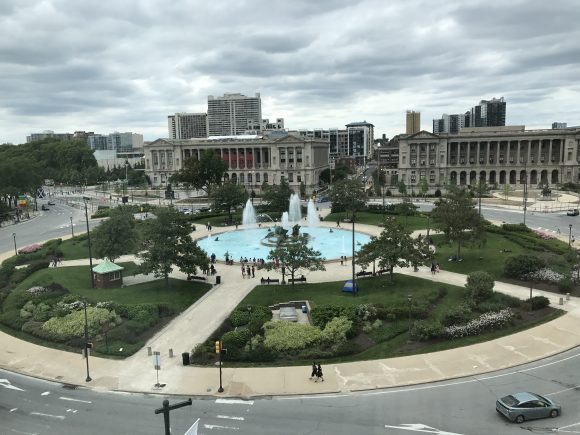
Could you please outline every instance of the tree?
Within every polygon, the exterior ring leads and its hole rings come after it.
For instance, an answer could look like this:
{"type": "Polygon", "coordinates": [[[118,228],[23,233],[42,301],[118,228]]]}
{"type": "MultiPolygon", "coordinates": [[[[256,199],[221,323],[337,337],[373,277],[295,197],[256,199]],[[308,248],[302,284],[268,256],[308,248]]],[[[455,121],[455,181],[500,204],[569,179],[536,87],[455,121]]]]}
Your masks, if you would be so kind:
{"type": "Polygon", "coordinates": [[[469,274],[465,286],[468,292],[472,302],[476,305],[485,300],[490,298],[493,294],[494,280],[493,276],[487,272],[483,271],[476,271],[469,274]]]}
{"type": "Polygon", "coordinates": [[[137,245],[138,239],[138,233],[135,227],[135,220],[132,212],[124,207],[118,207],[111,211],[109,219],[101,223],[93,232],[93,246],[95,250],[95,254],[97,258],[107,258],[113,262],[122,255],[131,253],[137,245]]]}
{"type": "Polygon", "coordinates": [[[196,273],[198,267],[207,267],[207,255],[190,236],[190,225],[185,216],[172,208],[158,208],[155,213],[157,218],[147,221],[143,238],[142,251],[138,254],[142,261],[141,269],[144,274],[153,273],[155,277],[164,277],[167,289],[169,286],[169,275],[173,269],[173,265],[177,265],[180,270],[186,273],[196,273]]]}
{"type": "Polygon", "coordinates": [[[371,263],[378,261],[379,268],[388,270],[391,282],[393,281],[393,273],[394,267],[403,267],[416,266],[426,263],[430,257],[430,253],[427,241],[423,239],[412,239],[411,232],[407,230],[393,218],[386,217],[383,224],[384,228],[380,235],[371,237],[370,242],[362,246],[356,257],[357,263],[363,267],[367,266],[371,263]]]}
{"type": "Polygon", "coordinates": [[[428,181],[427,181],[426,177],[422,177],[420,180],[420,184],[419,186],[421,195],[425,198],[426,195],[429,189],[428,181]]]}
{"type": "Polygon", "coordinates": [[[242,185],[239,185],[232,182],[227,182],[213,190],[211,196],[213,203],[213,209],[227,212],[230,222],[232,219],[232,210],[239,206],[243,206],[248,198],[248,194],[242,185]]]}
{"type": "Polygon", "coordinates": [[[398,184],[398,190],[401,195],[406,196],[407,194],[407,187],[404,181],[402,180],[400,180],[398,184]]]}
{"type": "Polygon", "coordinates": [[[319,270],[325,270],[324,261],[320,252],[313,249],[308,246],[308,236],[301,234],[286,238],[279,241],[275,249],[271,250],[267,258],[271,261],[266,263],[264,267],[268,270],[273,270],[280,271],[284,269],[283,274],[289,274],[292,280],[292,287],[294,290],[294,280],[297,272],[304,270],[312,271],[319,270]]]}
{"type": "Polygon", "coordinates": [[[197,189],[204,190],[209,196],[212,186],[221,184],[224,176],[228,168],[227,162],[218,154],[211,150],[204,150],[201,154],[200,159],[194,158],[190,158],[184,161],[184,167],[171,177],[171,182],[181,182],[189,184],[197,189]]]}
{"type": "Polygon", "coordinates": [[[511,186],[510,185],[506,183],[503,187],[503,188],[502,192],[504,196],[504,200],[506,201],[508,200],[510,195],[513,190],[511,186]]]}
{"type": "Polygon", "coordinates": [[[365,206],[366,195],[362,184],[359,180],[353,179],[346,179],[334,183],[329,193],[329,198],[332,203],[332,213],[336,212],[347,211],[353,214],[365,206]]]}
{"type": "Polygon", "coordinates": [[[267,205],[269,211],[282,213],[288,210],[289,204],[289,199],[293,191],[284,178],[279,185],[263,185],[262,199],[267,205]]]}
{"type": "Polygon", "coordinates": [[[454,186],[449,186],[447,198],[442,198],[436,203],[431,215],[434,223],[434,227],[442,231],[447,241],[458,241],[457,259],[461,258],[460,257],[461,242],[468,239],[475,233],[481,236],[481,232],[482,221],[479,216],[477,211],[474,207],[474,202],[469,196],[466,190],[458,188],[454,186]],[[466,232],[472,230],[473,234],[466,232]]]}

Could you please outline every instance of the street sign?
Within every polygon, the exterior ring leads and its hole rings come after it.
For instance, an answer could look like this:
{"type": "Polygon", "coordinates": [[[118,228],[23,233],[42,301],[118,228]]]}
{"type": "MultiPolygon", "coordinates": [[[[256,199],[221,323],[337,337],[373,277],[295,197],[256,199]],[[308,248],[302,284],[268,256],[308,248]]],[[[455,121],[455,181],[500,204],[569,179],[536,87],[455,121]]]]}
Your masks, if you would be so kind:
{"type": "Polygon", "coordinates": [[[160,370],[160,352],[156,351],[153,353],[154,367],[156,370],[160,370]]]}
{"type": "Polygon", "coordinates": [[[185,433],[184,435],[197,435],[198,433],[198,427],[199,421],[200,419],[198,418],[193,424],[185,433]]]}

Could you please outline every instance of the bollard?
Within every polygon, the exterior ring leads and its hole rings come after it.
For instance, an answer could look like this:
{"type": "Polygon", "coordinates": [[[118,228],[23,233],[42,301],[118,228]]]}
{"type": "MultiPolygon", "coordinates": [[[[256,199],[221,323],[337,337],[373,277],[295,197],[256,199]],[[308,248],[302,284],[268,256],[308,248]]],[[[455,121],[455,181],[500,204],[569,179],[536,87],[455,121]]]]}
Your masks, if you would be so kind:
{"type": "Polygon", "coordinates": [[[570,299],[570,293],[566,293],[566,300],[569,301],[570,299]]]}
{"type": "Polygon", "coordinates": [[[564,303],[564,299],[565,298],[561,297],[559,299],[559,305],[563,305],[564,303]]]}
{"type": "Polygon", "coordinates": [[[169,357],[172,358],[173,358],[174,354],[173,355],[173,350],[171,347],[169,350],[169,357]]]}
{"type": "Polygon", "coordinates": [[[151,347],[147,347],[148,356],[152,356],[152,351],[151,347]]]}

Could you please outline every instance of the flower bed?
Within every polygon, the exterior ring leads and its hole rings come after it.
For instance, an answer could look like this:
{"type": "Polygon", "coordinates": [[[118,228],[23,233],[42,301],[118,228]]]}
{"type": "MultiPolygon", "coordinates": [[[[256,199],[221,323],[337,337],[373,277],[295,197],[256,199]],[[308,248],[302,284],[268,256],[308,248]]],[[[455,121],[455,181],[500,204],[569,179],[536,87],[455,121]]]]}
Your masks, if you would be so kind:
{"type": "Polygon", "coordinates": [[[491,312],[485,313],[464,325],[455,325],[444,328],[444,333],[448,338],[455,339],[470,336],[479,335],[487,331],[504,327],[509,323],[513,316],[513,311],[509,308],[507,308],[497,312],[491,312]]]}

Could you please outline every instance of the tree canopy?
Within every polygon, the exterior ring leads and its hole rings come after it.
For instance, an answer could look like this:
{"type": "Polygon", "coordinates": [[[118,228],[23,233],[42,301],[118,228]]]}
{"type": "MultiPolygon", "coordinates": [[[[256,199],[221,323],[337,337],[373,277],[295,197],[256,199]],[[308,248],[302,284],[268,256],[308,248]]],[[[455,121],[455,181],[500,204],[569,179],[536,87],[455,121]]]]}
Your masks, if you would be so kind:
{"type": "Polygon", "coordinates": [[[395,218],[386,217],[383,224],[384,228],[380,235],[371,237],[369,243],[363,245],[356,255],[357,262],[360,266],[365,267],[377,260],[379,268],[388,270],[392,282],[393,278],[393,271],[394,267],[406,267],[424,264],[431,258],[427,240],[421,238],[417,239],[413,239],[410,232],[397,222],[395,218]]]}
{"type": "Polygon", "coordinates": [[[281,272],[284,268],[284,274],[289,275],[292,279],[292,286],[294,289],[294,280],[298,272],[302,270],[314,271],[317,270],[325,270],[324,261],[320,252],[313,249],[308,246],[308,237],[302,233],[296,236],[290,236],[280,241],[275,249],[271,250],[267,258],[269,260],[264,267],[268,270],[275,270],[281,272]]]}
{"type": "Polygon", "coordinates": [[[136,229],[136,223],[133,215],[131,211],[124,207],[117,207],[111,211],[109,219],[101,223],[98,227],[93,230],[93,244],[97,258],[107,258],[113,262],[122,255],[132,253],[137,245],[139,235],[136,229]]]}
{"type": "Polygon", "coordinates": [[[232,219],[232,210],[239,206],[243,206],[248,198],[248,194],[242,185],[236,184],[230,181],[214,189],[211,194],[211,198],[213,203],[213,209],[216,210],[227,212],[230,220],[232,219]]]}
{"type": "Polygon", "coordinates": [[[262,184],[262,201],[266,203],[269,211],[282,213],[288,210],[290,196],[294,193],[285,179],[282,179],[280,185],[272,185],[262,184]]]}
{"type": "Polygon", "coordinates": [[[346,179],[334,183],[329,193],[329,198],[332,202],[332,212],[348,211],[353,213],[365,207],[365,203],[366,195],[363,184],[359,180],[353,179],[346,179]]]}
{"type": "Polygon", "coordinates": [[[431,214],[434,223],[434,227],[442,231],[447,241],[457,241],[458,245],[457,256],[459,260],[460,257],[461,242],[476,236],[481,239],[482,235],[482,222],[475,207],[475,203],[470,197],[467,191],[453,186],[449,186],[448,196],[437,201],[431,214]]]}
{"type": "Polygon", "coordinates": [[[142,251],[139,255],[142,261],[141,269],[144,274],[153,273],[155,277],[164,277],[167,287],[169,287],[169,276],[175,264],[183,273],[196,274],[198,267],[205,268],[209,267],[209,260],[206,252],[201,249],[191,237],[190,232],[190,224],[184,215],[172,208],[160,208],[155,211],[156,218],[147,221],[143,236],[142,251]]]}
{"type": "Polygon", "coordinates": [[[213,186],[221,184],[228,167],[227,162],[218,154],[211,150],[204,150],[199,159],[193,157],[185,160],[183,168],[176,173],[171,177],[171,181],[185,183],[190,185],[197,189],[203,190],[209,195],[213,186]]]}

